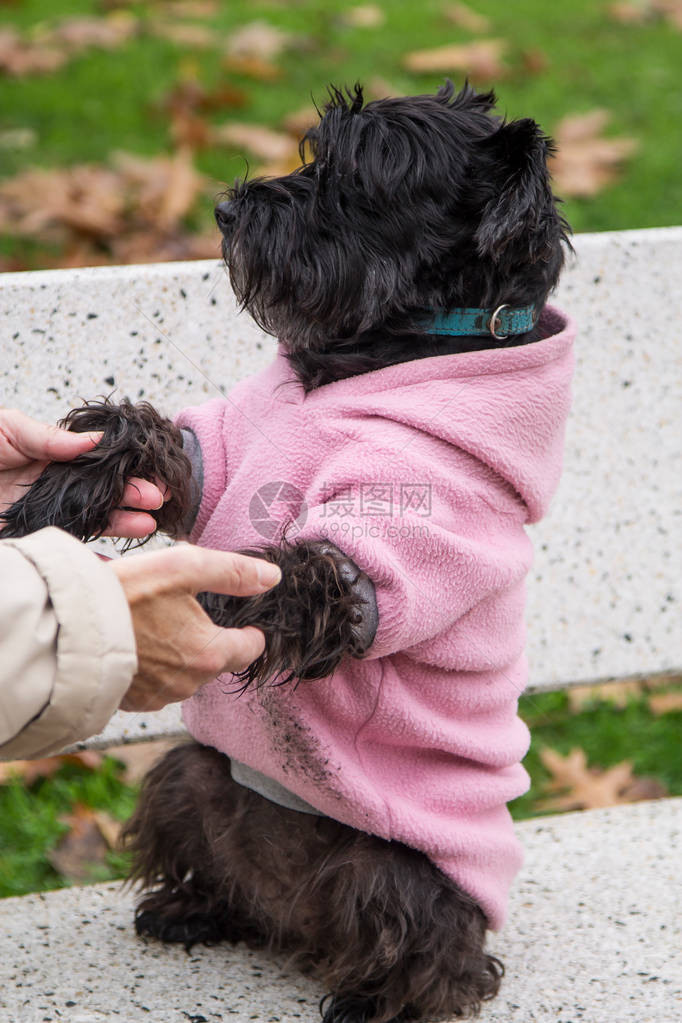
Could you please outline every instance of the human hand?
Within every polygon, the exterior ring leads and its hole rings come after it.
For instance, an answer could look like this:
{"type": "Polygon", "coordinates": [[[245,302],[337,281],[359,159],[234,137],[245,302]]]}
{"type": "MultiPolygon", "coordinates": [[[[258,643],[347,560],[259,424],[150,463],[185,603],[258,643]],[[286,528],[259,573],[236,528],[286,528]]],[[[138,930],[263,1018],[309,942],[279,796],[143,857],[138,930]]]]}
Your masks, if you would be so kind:
{"type": "MultiPolygon", "coordinates": [[[[0,512],[22,496],[26,487],[35,481],[50,461],[68,461],[92,449],[101,437],[101,432],[77,433],[39,422],[19,411],[0,408],[0,512]]],[[[107,529],[103,535],[127,538],[141,538],[156,530],[156,520],[146,512],[159,509],[164,504],[165,494],[152,482],[131,477],[127,482],[120,507],[112,512],[107,529]]]]}
{"type": "Polygon", "coordinates": [[[253,626],[238,629],[216,627],[195,599],[197,592],[209,591],[238,596],[251,596],[265,592],[281,579],[278,567],[253,557],[180,544],[172,548],[113,561],[111,565],[122,585],[131,610],[137,646],[138,671],[120,706],[125,711],[151,711],[188,698],[202,685],[226,671],[237,672],[245,668],[263,652],[265,644],[263,633],[253,626]]]}

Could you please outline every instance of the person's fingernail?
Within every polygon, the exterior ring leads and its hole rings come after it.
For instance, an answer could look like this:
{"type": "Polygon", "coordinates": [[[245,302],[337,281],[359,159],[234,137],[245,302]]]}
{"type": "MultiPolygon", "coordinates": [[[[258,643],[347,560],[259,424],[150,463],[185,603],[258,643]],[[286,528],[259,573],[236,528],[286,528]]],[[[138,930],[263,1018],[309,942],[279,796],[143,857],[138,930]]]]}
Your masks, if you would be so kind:
{"type": "Polygon", "coordinates": [[[269,588],[278,583],[281,579],[281,571],[278,566],[270,563],[262,562],[258,566],[258,580],[263,588],[269,588]]]}
{"type": "Polygon", "coordinates": [[[98,443],[104,435],[104,431],[90,431],[87,435],[94,443],[98,443]]]}

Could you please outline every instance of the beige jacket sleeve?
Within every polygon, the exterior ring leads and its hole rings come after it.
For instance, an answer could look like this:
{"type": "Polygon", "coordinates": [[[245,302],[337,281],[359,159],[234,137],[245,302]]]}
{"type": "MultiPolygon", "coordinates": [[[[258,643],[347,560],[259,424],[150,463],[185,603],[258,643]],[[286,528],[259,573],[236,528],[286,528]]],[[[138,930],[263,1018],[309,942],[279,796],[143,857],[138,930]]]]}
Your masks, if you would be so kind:
{"type": "Polygon", "coordinates": [[[121,701],[138,667],[130,609],[116,574],[87,547],[60,530],[50,527],[24,538],[0,541],[0,760],[23,759],[47,755],[101,731],[121,701]]]}

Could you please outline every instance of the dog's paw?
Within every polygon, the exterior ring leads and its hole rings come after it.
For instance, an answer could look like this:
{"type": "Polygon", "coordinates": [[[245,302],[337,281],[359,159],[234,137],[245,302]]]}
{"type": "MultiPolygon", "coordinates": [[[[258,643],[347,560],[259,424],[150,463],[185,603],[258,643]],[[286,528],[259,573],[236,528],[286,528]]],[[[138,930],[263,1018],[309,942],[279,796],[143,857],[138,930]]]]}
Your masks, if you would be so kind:
{"type": "Polygon", "coordinates": [[[370,999],[352,995],[327,995],[320,1004],[320,1011],[323,1018],[321,1023],[370,1023],[375,1013],[375,1003],[370,999]]]}
{"type": "Polygon", "coordinates": [[[167,943],[182,943],[188,953],[195,944],[212,945],[226,938],[225,929],[215,916],[206,914],[197,914],[184,917],[169,917],[152,910],[140,910],[135,916],[135,928],[138,936],[150,936],[167,943]]]}

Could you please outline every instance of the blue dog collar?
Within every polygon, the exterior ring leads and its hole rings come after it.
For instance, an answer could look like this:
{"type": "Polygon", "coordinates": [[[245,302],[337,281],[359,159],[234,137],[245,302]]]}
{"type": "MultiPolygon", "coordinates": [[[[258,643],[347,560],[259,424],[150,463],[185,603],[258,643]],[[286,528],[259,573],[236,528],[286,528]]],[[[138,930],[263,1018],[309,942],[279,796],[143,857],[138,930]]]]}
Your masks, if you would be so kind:
{"type": "Polygon", "coordinates": [[[498,340],[502,340],[512,335],[518,335],[530,331],[535,324],[536,314],[535,306],[514,309],[504,303],[495,309],[471,308],[459,308],[446,313],[439,313],[424,323],[425,333],[457,336],[474,335],[482,336],[489,335],[498,340]]]}

